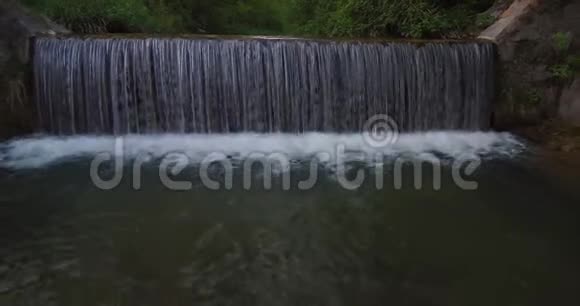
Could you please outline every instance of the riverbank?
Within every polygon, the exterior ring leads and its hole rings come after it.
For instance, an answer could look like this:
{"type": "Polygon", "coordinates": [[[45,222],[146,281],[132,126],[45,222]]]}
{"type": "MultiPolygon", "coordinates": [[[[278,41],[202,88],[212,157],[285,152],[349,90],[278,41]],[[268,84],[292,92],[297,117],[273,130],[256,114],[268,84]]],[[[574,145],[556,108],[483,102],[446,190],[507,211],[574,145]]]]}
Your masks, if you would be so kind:
{"type": "MultiPolygon", "coordinates": [[[[580,127],[569,125],[557,120],[548,120],[542,124],[515,128],[511,132],[526,139],[546,151],[556,153],[564,153],[571,154],[580,152],[580,127]]],[[[580,158],[578,165],[580,168],[580,158]]]]}

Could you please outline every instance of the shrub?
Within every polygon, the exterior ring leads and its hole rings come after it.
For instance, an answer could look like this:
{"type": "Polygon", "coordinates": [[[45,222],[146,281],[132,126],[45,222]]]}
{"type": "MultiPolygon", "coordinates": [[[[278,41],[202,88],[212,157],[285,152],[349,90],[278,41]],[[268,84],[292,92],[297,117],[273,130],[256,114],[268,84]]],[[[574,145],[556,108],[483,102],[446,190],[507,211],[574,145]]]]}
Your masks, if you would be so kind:
{"type": "Polygon", "coordinates": [[[399,36],[416,38],[425,37],[445,37],[451,34],[462,33],[477,22],[482,25],[491,21],[488,15],[478,15],[492,4],[493,0],[297,0],[21,0],[59,22],[67,24],[104,23],[109,29],[114,25],[113,31],[142,32],[209,32],[219,34],[293,34],[297,33],[319,36],[350,37],[399,36]]]}
{"type": "Polygon", "coordinates": [[[494,23],[495,19],[496,18],[492,15],[488,13],[482,13],[477,15],[476,21],[475,23],[477,27],[481,29],[486,28],[490,26],[494,23]]]}
{"type": "Polygon", "coordinates": [[[474,24],[477,13],[488,8],[493,2],[489,0],[448,1],[424,0],[297,0],[295,5],[299,22],[299,28],[302,33],[327,36],[399,36],[416,38],[427,37],[441,37],[454,32],[464,32],[470,25],[474,24]]]}
{"type": "Polygon", "coordinates": [[[536,88],[530,88],[527,93],[526,96],[526,103],[530,106],[537,106],[541,104],[542,102],[542,95],[540,91],[536,88]]]}
{"type": "Polygon", "coordinates": [[[568,32],[558,32],[552,35],[552,44],[555,50],[559,53],[563,53],[568,51],[571,45],[572,39],[572,33],[568,32]]]}
{"type": "Polygon", "coordinates": [[[120,24],[130,32],[155,32],[170,31],[177,28],[178,19],[174,16],[166,14],[164,8],[158,7],[154,10],[146,5],[145,0],[25,0],[25,3],[47,15],[56,21],[74,27],[77,23],[103,22],[106,24],[120,24]]]}
{"type": "Polygon", "coordinates": [[[557,53],[556,60],[557,58],[556,64],[550,67],[550,71],[552,78],[560,82],[566,82],[573,78],[580,70],[580,56],[576,55],[567,55],[572,42],[573,37],[570,32],[557,32],[552,37],[552,45],[557,53]]]}
{"type": "Polygon", "coordinates": [[[574,70],[571,65],[565,64],[558,64],[550,67],[550,72],[552,76],[552,77],[558,81],[566,81],[571,79],[575,74],[574,70]]]}
{"type": "Polygon", "coordinates": [[[112,31],[133,32],[210,32],[218,34],[279,34],[290,31],[287,21],[289,17],[291,0],[22,0],[27,4],[63,24],[75,25],[94,22],[107,24],[109,29],[113,27],[112,31]]]}

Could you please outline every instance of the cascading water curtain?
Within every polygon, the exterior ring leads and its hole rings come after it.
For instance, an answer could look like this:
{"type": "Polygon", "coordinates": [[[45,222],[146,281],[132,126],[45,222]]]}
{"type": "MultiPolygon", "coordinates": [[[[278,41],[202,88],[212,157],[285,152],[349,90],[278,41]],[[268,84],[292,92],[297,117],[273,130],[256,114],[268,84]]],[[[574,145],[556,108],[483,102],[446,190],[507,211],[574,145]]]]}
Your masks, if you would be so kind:
{"type": "Polygon", "coordinates": [[[246,131],[261,132],[305,132],[309,131],[348,132],[360,131],[369,118],[377,114],[387,114],[398,123],[400,131],[411,131],[453,129],[478,130],[488,127],[491,102],[494,96],[494,47],[491,43],[471,42],[432,42],[419,45],[409,43],[345,42],[279,39],[141,38],[41,37],[36,40],[34,58],[35,97],[39,111],[41,131],[57,134],[115,134],[173,132],[221,133],[246,131]]]}

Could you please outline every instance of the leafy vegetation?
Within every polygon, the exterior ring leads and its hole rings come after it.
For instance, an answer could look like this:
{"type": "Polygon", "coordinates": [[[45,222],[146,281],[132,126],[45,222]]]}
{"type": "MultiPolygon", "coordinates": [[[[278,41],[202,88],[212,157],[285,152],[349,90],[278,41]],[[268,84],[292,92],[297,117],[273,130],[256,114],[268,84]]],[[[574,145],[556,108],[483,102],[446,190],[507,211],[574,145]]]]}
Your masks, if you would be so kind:
{"type": "Polygon", "coordinates": [[[58,22],[66,25],[80,32],[89,24],[92,28],[102,24],[106,31],[114,32],[191,33],[208,32],[222,34],[253,34],[258,33],[267,34],[282,33],[289,30],[285,28],[287,14],[284,0],[245,0],[241,1],[233,0],[21,0],[25,4],[43,13],[58,22]]]}
{"type": "Polygon", "coordinates": [[[572,39],[573,38],[572,33],[568,32],[558,32],[552,35],[552,44],[555,50],[559,53],[563,53],[568,51],[571,45],[572,39]]]}
{"type": "Polygon", "coordinates": [[[552,75],[552,77],[556,79],[561,81],[565,81],[571,79],[575,74],[575,72],[570,65],[566,64],[557,64],[550,67],[550,71],[552,75]]]}
{"type": "Polygon", "coordinates": [[[494,16],[488,13],[484,12],[485,13],[478,14],[476,18],[476,26],[481,29],[483,29],[492,25],[496,19],[494,16]]]}
{"type": "Polygon", "coordinates": [[[297,16],[301,33],[328,36],[399,36],[416,38],[425,37],[444,37],[455,33],[467,31],[474,23],[476,15],[490,6],[493,1],[479,0],[458,1],[414,0],[296,0],[297,16]]]}
{"type": "Polygon", "coordinates": [[[52,18],[82,32],[85,24],[98,25],[110,32],[180,32],[193,33],[206,32],[220,34],[297,34],[315,36],[346,37],[374,37],[397,36],[417,38],[424,37],[444,37],[461,35],[473,28],[489,25],[494,19],[488,14],[482,14],[494,1],[492,0],[285,0],[21,0],[26,4],[42,12],[52,18]]]}
{"type": "Polygon", "coordinates": [[[542,95],[539,89],[535,88],[531,88],[527,91],[525,100],[529,106],[533,106],[532,107],[540,105],[542,101],[542,95]]]}
{"type": "Polygon", "coordinates": [[[580,55],[569,55],[570,48],[573,38],[572,34],[568,32],[557,32],[552,37],[552,45],[557,54],[557,63],[551,66],[549,70],[554,79],[560,82],[565,82],[571,80],[580,70],[580,55]]]}
{"type": "Polygon", "coordinates": [[[27,4],[47,15],[57,21],[73,28],[76,25],[93,24],[97,25],[102,23],[111,24],[122,24],[126,31],[145,31],[149,32],[162,31],[167,31],[177,27],[176,20],[170,16],[165,14],[164,9],[155,10],[151,7],[147,6],[143,0],[69,0],[22,0],[27,4]]]}

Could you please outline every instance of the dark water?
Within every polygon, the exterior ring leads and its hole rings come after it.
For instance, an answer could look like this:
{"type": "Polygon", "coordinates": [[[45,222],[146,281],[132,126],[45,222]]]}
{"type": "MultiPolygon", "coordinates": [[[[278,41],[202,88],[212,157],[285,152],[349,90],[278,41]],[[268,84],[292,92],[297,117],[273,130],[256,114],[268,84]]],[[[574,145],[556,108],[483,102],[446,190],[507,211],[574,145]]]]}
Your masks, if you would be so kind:
{"type": "MultiPolygon", "coordinates": [[[[450,178],[450,167],[444,167],[441,190],[435,190],[428,184],[421,190],[414,190],[410,168],[406,168],[403,189],[393,188],[393,172],[386,168],[381,174],[386,186],[378,191],[374,184],[375,175],[370,165],[351,163],[353,169],[364,169],[371,179],[357,190],[347,191],[338,184],[331,169],[323,167],[318,185],[309,190],[281,190],[277,178],[271,191],[259,187],[243,190],[238,172],[231,190],[212,191],[202,186],[194,174],[199,167],[193,164],[179,176],[194,182],[191,191],[171,191],[160,184],[155,160],[145,166],[142,189],[133,190],[129,174],[116,189],[105,191],[97,189],[88,177],[90,156],[70,152],[41,165],[34,158],[48,152],[80,147],[80,140],[70,139],[49,146],[41,140],[5,147],[0,164],[6,166],[15,153],[21,157],[9,167],[0,168],[0,305],[124,306],[231,305],[564,305],[578,305],[580,301],[580,247],[579,243],[580,193],[572,188],[575,181],[547,174],[533,152],[515,154],[511,145],[484,142],[482,135],[472,134],[461,140],[451,137],[437,155],[449,157],[458,147],[481,155],[484,164],[468,178],[478,181],[479,187],[476,191],[461,190],[450,178]],[[467,145],[474,138],[479,145],[467,145]]],[[[429,152],[431,135],[420,141],[413,140],[416,151],[429,152]]],[[[306,169],[298,163],[291,172],[299,176],[306,169]]],[[[432,178],[427,170],[426,183],[432,178]]]]}
{"type": "Polygon", "coordinates": [[[547,172],[535,153],[509,134],[468,132],[487,128],[494,81],[493,45],[480,43],[361,43],[277,39],[101,38],[37,38],[34,55],[35,93],[43,132],[76,137],[35,136],[0,144],[0,305],[87,306],[272,305],[444,305],[580,305],[580,244],[580,194],[573,187],[574,177],[565,179],[547,172]],[[394,141],[378,145],[363,134],[345,133],[363,130],[366,120],[377,114],[389,114],[402,131],[463,130],[395,135],[394,141]],[[185,165],[168,177],[188,181],[191,185],[183,191],[170,190],[159,171],[166,162],[185,165]],[[213,190],[205,183],[201,170],[206,168],[214,180],[226,187],[228,168],[215,167],[214,161],[232,164],[232,187],[213,190]],[[282,162],[275,167],[254,169],[247,177],[244,165],[259,153],[282,162]],[[91,173],[110,179],[123,170],[120,183],[109,191],[98,188],[91,173]],[[345,188],[340,171],[350,181],[359,173],[366,178],[358,188],[345,188]],[[318,176],[313,188],[300,188],[300,182],[316,169],[318,176]],[[468,190],[455,179],[456,169],[478,188],[468,190]],[[104,156],[124,165],[118,168],[109,159],[91,172],[91,165],[104,156]],[[417,173],[412,162],[420,162],[422,188],[415,188],[417,173]],[[261,182],[273,174],[273,188],[266,188],[261,182]],[[462,162],[481,161],[472,172],[462,162]],[[441,165],[441,182],[435,185],[437,174],[435,164],[441,165]],[[92,136],[88,134],[127,135],[122,137],[92,136]],[[216,132],[243,132],[282,132],[256,134],[216,132]],[[287,174],[291,188],[282,188],[287,174]],[[316,162],[322,152],[330,159],[316,162]],[[395,166],[402,160],[411,164],[395,166]]]}
{"type": "Polygon", "coordinates": [[[489,127],[490,107],[494,94],[494,48],[492,43],[470,42],[434,42],[418,45],[413,43],[341,42],[277,39],[218,39],[97,37],[89,38],[70,37],[66,38],[37,38],[34,48],[34,73],[36,97],[43,131],[55,134],[73,134],[94,133],[115,134],[163,132],[294,132],[317,131],[334,132],[362,130],[367,119],[376,114],[387,114],[395,120],[402,131],[445,129],[479,130],[489,127]]]}

